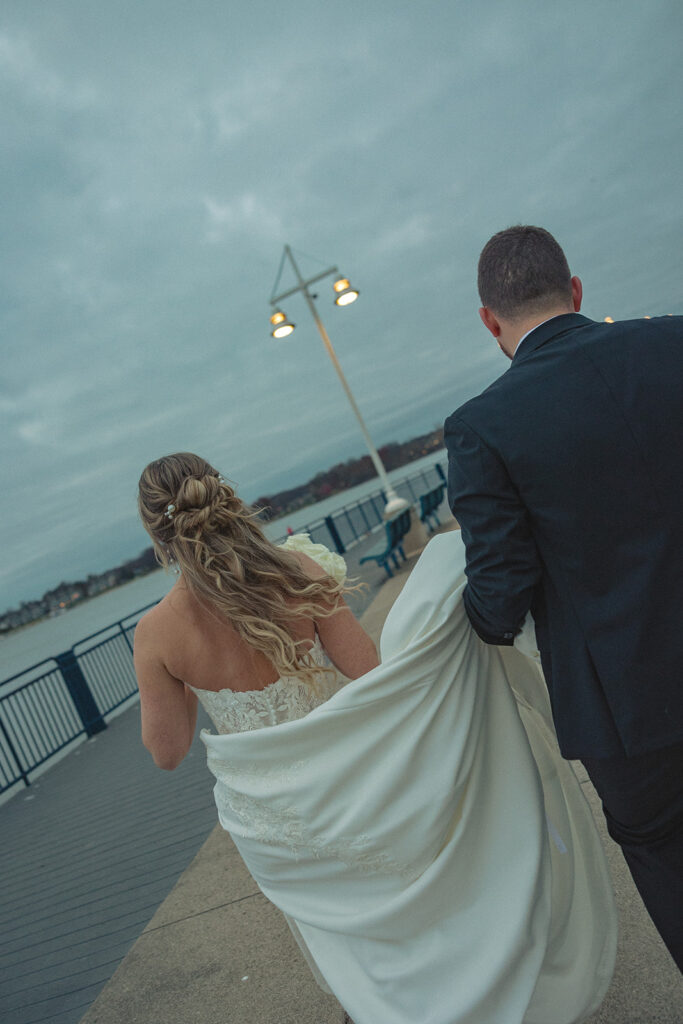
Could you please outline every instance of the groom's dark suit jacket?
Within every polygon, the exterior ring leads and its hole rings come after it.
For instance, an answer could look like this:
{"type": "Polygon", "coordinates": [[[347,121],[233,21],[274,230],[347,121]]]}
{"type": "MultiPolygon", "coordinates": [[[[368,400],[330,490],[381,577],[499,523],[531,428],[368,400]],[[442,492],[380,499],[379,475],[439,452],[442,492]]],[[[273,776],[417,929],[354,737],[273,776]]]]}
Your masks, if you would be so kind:
{"type": "Polygon", "coordinates": [[[445,437],[449,453],[449,500],[467,547],[466,609],[476,632],[489,644],[511,644],[529,609],[533,614],[561,748],[565,758],[629,756],[683,741],[683,317],[667,317],[610,324],[597,323],[575,313],[558,316],[536,328],[520,345],[508,370],[479,396],[464,405],[445,421],[445,437]]]}

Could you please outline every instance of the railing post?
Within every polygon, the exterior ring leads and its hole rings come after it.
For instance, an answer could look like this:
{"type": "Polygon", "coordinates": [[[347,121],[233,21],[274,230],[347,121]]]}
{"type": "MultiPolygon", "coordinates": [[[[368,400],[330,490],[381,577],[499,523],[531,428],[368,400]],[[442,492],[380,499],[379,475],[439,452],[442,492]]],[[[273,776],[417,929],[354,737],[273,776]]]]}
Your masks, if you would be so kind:
{"type": "Polygon", "coordinates": [[[124,620],[120,620],[117,624],[122,635],[128,647],[132,656],[133,653],[133,646],[130,641],[128,636],[127,629],[123,625],[124,620]]]}
{"type": "Polygon", "coordinates": [[[370,498],[372,505],[373,511],[376,517],[377,521],[375,525],[380,525],[383,521],[382,509],[378,510],[377,506],[375,502],[375,497],[373,494],[370,498]]]}
{"type": "Polygon", "coordinates": [[[20,777],[26,786],[30,786],[30,782],[27,771],[22,765],[10,736],[1,719],[0,721],[0,730],[1,730],[8,748],[14,760],[19,771],[20,777]]]}
{"type": "Polygon", "coordinates": [[[59,655],[55,659],[82,723],[88,736],[92,736],[104,730],[107,726],[97,706],[73,651],[69,650],[59,655]]]}
{"type": "Polygon", "coordinates": [[[436,471],[441,478],[444,483],[447,483],[447,479],[444,473],[440,463],[436,462],[435,461],[434,466],[436,471]]]}
{"type": "Polygon", "coordinates": [[[338,532],[332,516],[325,517],[325,522],[337,552],[342,556],[346,550],[344,545],[338,532]]]}
{"type": "Polygon", "coordinates": [[[345,509],[344,512],[348,526],[353,534],[354,540],[357,541],[358,539],[358,535],[354,525],[350,517],[347,509],[345,509]]]}
{"type": "Polygon", "coordinates": [[[368,534],[371,530],[370,524],[366,515],[365,510],[364,503],[360,502],[358,504],[358,508],[360,512],[365,523],[366,531],[368,534]]]}

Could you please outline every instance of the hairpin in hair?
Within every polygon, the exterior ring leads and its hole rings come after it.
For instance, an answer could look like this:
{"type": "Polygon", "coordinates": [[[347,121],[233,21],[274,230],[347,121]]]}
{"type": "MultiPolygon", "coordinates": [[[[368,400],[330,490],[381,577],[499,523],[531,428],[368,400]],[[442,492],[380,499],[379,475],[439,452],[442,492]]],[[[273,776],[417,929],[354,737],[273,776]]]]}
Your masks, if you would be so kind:
{"type": "Polygon", "coordinates": [[[176,509],[176,506],[171,503],[167,507],[165,513],[165,517],[170,520],[171,520],[176,509]]]}

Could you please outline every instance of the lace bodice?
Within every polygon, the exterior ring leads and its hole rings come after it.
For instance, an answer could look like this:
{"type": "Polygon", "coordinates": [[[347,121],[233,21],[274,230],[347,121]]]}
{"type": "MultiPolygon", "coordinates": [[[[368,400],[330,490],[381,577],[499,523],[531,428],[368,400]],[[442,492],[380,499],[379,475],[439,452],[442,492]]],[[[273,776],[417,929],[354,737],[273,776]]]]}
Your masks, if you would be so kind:
{"type": "MultiPolygon", "coordinates": [[[[340,689],[345,680],[336,673],[320,672],[316,691],[295,677],[282,677],[263,689],[243,692],[227,689],[212,691],[190,687],[211,719],[216,730],[221,734],[249,731],[274,725],[304,717],[340,689]]],[[[310,653],[317,665],[327,665],[327,659],[317,637],[310,653]]]]}

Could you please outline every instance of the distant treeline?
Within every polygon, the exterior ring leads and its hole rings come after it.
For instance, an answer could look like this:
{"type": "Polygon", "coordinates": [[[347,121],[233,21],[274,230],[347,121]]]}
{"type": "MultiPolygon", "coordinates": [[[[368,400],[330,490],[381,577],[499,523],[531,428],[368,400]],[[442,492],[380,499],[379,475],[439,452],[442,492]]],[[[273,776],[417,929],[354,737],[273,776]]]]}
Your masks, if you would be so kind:
{"type": "MultiPolygon", "coordinates": [[[[377,474],[369,454],[345,461],[317,474],[304,484],[271,495],[258,498],[253,504],[267,520],[277,518],[322,500],[371,479],[377,474]]],[[[392,442],[379,449],[380,458],[387,471],[395,469],[443,447],[443,429],[439,428],[403,443],[392,442]]]]}

